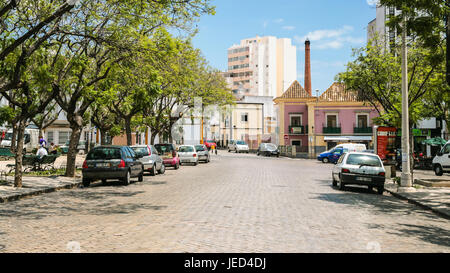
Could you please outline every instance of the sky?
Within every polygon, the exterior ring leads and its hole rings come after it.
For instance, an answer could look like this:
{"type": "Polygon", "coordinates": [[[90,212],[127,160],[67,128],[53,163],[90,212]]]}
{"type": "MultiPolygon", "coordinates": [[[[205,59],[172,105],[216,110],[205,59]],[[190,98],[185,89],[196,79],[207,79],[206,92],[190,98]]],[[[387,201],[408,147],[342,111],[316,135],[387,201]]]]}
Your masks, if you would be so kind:
{"type": "Polygon", "coordinates": [[[346,70],[346,64],[354,59],[352,55],[352,48],[359,48],[365,45],[367,40],[367,24],[376,17],[375,0],[212,0],[212,5],[216,6],[216,14],[201,17],[198,23],[199,32],[193,40],[194,46],[200,49],[212,67],[223,71],[227,71],[227,49],[234,44],[239,44],[242,39],[258,36],[275,36],[279,38],[290,38],[297,49],[297,79],[304,87],[304,69],[305,63],[304,42],[307,37],[311,42],[311,63],[312,85],[313,90],[319,89],[320,94],[326,91],[332,84],[337,74],[346,70]]]}

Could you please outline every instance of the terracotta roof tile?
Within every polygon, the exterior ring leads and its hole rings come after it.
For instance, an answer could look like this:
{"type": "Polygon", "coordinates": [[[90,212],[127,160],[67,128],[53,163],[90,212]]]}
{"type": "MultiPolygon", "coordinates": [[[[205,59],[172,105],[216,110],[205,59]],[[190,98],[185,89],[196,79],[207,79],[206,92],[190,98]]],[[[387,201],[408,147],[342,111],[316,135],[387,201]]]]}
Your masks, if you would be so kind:
{"type": "Polygon", "coordinates": [[[357,92],[349,90],[345,90],[345,85],[340,83],[333,83],[333,84],[326,92],[322,94],[319,98],[320,101],[337,102],[363,102],[363,100],[358,96],[357,92]]]}
{"type": "Polygon", "coordinates": [[[287,89],[281,97],[282,98],[286,99],[299,98],[312,98],[312,96],[302,87],[298,81],[294,81],[291,86],[287,89]]]}

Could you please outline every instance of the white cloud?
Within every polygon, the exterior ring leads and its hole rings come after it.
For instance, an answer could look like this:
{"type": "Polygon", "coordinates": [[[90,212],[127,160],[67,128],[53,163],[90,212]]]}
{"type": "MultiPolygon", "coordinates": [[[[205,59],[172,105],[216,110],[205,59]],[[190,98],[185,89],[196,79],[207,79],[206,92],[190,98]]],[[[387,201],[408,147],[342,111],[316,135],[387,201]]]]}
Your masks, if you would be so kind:
{"type": "Polygon", "coordinates": [[[274,22],[278,24],[280,24],[284,22],[284,19],[280,18],[279,19],[275,19],[274,22]]]}
{"type": "Polygon", "coordinates": [[[378,0],[366,0],[368,5],[372,6],[376,6],[378,4],[378,0]]]}
{"type": "Polygon", "coordinates": [[[354,29],[352,26],[346,25],[342,27],[337,29],[329,29],[317,30],[310,32],[304,36],[295,36],[294,41],[299,45],[301,49],[306,39],[309,39],[317,49],[321,50],[332,49],[339,49],[345,46],[346,44],[357,45],[363,44],[365,40],[364,38],[350,36],[354,29]]]}
{"type": "Polygon", "coordinates": [[[291,31],[296,29],[295,28],[294,26],[284,26],[282,28],[285,30],[291,31]]]}
{"type": "Polygon", "coordinates": [[[355,29],[351,26],[347,26],[347,25],[339,29],[323,30],[318,30],[310,32],[306,35],[300,39],[304,41],[308,38],[311,41],[318,41],[327,38],[332,38],[339,37],[353,31],[355,29]]]}

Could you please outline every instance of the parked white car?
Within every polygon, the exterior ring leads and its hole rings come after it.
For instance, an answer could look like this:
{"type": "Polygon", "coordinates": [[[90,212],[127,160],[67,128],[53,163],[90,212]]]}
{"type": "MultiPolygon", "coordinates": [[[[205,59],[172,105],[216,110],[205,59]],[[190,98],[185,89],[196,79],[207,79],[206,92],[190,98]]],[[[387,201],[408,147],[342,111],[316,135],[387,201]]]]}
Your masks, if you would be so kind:
{"type": "Polygon", "coordinates": [[[143,164],[144,168],[144,172],[150,172],[150,176],[155,176],[157,173],[162,174],[166,173],[165,172],[165,166],[163,162],[163,160],[159,155],[158,151],[156,149],[153,145],[134,145],[136,146],[131,146],[131,147],[138,157],[139,161],[143,164]]]}
{"type": "Polygon", "coordinates": [[[436,176],[441,176],[445,173],[450,173],[450,140],[442,149],[433,160],[432,165],[433,163],[433,169],[435,172],[436,176]]]}
{"type": "Polygon", "coordinates": [[[384,190],[385,178],[386,172],[382,162],[378,155],[367,153],[350,152],[352,153],[346,153],[341,156],[332,171],[332,176],[333,186],[338,186],[340,190],[344,190],[346,185],[361,185],[368,186],[369,190],[373,188],[377,188],[379,194],[383,194],[384,190]]]}
{"type": "Polygon", "coordinates": [[[228,146],[228,152],[235,151],[233,152],[240,153],[249,153],[249,146],[243,141],[232,141],[228,146]]]}
{"type": "Polygon", "coordinates": [[[199,157],[196,149],[195,146],[191,145],[183,145],[178,147],[178,153],[180,160],[180,164],[182,165],[186,163],[194,164],[194,166],[197,166],[199,162],[199,157]]]}

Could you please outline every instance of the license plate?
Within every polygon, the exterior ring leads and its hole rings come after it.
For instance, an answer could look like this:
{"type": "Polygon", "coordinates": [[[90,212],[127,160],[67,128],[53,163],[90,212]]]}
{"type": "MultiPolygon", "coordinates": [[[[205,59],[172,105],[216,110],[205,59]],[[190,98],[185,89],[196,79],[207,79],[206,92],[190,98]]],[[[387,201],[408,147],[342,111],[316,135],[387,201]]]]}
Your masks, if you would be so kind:
{"type": "Polygon", "coordinates": [[[100,168],[105,167],[110,167],[110,164],[108,163],[98,163],[97,162],[96,167],[100,168]]]}
{"type": "Polygon", "coordinates": [[[359,181],[370,182],[373,180],[371,178],[361,177],[357,177],[356,180],[359,181]]]}

